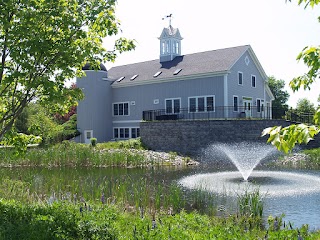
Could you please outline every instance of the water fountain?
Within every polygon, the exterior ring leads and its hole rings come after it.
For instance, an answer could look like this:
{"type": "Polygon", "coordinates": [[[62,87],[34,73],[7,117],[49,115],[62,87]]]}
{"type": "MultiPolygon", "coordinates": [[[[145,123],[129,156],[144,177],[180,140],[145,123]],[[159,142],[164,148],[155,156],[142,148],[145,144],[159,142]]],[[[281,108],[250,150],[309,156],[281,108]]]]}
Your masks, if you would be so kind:
{"type": "Polygon", "coordinates": [[[209,147],[216,154],[210,157],[215,159],[215,155],[224,154],[236,167],[238,171],[226,171],[193,175],[182,178],[179,182],[183,186],[193,189],[200,189],[221,194],[235,195],[242,191],[251,187],[259,187],[260,192],[266,193],[270,196],[283,196],[307,194],[316,192],[320,192],[320,178],[317,176],[309,175],[295,172],[281,171],[254,171],[255,167],[263,160],[271,155],[275,154],[277,151],[274,147],[264,143],[248,142],[240,142],[242,143],[226,144],[215,144],[209,147]]]}
{"type": "Polygon", "coordinates": [[[200,173],[184,177],[178,181],[183,186],[190,189],[201,189],[218,195],[222,195],[223,199],[228,195],[233,202],[236,196],[251,189],[255,191],[258,187],[260,194],[264,196],[267,207],[264,211],[266,217],[269,215],[280,215],[285,212],[285,220],[293,222],[298,226],[304,224],[309,224],[310,229],[320,229],[319,221],[320,211],[319,203],[320,195],[320,173],[316,171],[300,171],[296,170],[270,171],[269,169],[261,167],[268,170],[254,170],[261,161],[269,158],[271,154],[277,152],[275,148],[266,144],[252,143],[239,143],[237,144],[218,144],[210,146],[209,151],[210,154],[205,157],[211,162],[209,166],[217,163],[213,159],[223,159],[223,155],[237,167],[238,171],[221,170],[211,166],[212,172],[206,173],[200,173]]]}

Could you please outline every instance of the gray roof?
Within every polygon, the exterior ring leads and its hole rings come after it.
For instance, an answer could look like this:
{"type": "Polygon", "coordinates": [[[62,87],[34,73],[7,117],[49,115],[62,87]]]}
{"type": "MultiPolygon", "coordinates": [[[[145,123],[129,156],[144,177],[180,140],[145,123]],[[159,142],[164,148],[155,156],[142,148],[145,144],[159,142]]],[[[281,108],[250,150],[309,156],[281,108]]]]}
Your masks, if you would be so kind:
{"type": "Polygon", "coordinates": [[[159,59],[143,62],[119,66],[111,68],[108,72],[108,78],[114,80],[125,77],[121,82],[116,82],[113,84],[120,84],[126,82],[130,82],[130,80],[134,75],[138,75],[133,81],[144,81],[156,79],[179,77],[198,74],[215,73],[228,71],[233,65],[250,47],[249,45],[235,47],[215,50],[185,55],[176,57],[171,61],[160,63],[159,59]],[[153,75],[159,71],[163,72],[158,77],[154,78],[153,75]],[[183,69],[176,75],[172,74],[178,69],[183,69]]]}

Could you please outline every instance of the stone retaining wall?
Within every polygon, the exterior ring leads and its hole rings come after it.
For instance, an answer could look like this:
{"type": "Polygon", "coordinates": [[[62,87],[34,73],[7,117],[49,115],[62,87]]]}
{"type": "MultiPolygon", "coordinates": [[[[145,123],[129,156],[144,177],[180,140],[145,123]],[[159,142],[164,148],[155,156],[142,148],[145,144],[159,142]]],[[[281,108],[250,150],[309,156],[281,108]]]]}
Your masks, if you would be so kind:
{"type": "MultiPolygon", "coordinates": [[[[197,153],[201,149],[213,143],[224,142],[230,142],[253,141],[266,142],[268,137],[269,136],[261,137],[261,133],[265,128],[280,125],[284,127],[289,125],[290,122],[283,120],[199,120],[195,121],[166,121],[144,122],[140,123],[140,134],[143,143],[153,150],[166,151],[172,151],[184,154],[193,155],[197,153]]],[[[319,146],[319,139],[313,143],[319,146]]]]}

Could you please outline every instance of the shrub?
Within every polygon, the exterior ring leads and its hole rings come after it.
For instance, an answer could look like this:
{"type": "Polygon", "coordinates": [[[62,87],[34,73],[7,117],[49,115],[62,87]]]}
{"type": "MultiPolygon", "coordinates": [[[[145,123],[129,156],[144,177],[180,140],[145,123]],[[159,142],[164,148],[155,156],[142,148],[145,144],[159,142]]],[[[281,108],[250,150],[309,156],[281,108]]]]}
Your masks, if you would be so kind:
{"type": "Polygon", "coordinates": [[[91,138],[90,140],[92,148],[93,146],[94,148],[97,144],[97,138],[91,138]]]}

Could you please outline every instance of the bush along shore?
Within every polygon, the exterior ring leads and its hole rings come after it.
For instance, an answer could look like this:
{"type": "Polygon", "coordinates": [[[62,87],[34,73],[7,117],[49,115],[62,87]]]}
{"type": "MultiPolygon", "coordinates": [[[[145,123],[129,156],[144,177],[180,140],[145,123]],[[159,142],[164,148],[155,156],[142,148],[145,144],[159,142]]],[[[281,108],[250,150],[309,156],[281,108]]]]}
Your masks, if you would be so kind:
{"type": "Polygon", "coordinates": [[[308,169],[319,170],[320,168],[320,148],[314,148],[316,149],[312,149],[304,150],[286,155],[275,160],[270,163],[271,166],[278,166],[297,169],[308,169]]]}
{"type": "Polygon", "coordinates": [[[35,167],[62,167],[66,166],[75,167],[137,167],[160,166],[180,166],[197,165],[198,163],[189,157],[179,155],[173,152],[167,153],[148,150],[141,144],[140,139],[133,139],[135,140],[122,141],[90,145],[86,144],[81,144],[68,141],[65,141],[60,144],[44,148],[45,147],[36,147],[30,148],[23,154],[17,154],[15,150],[11,148],[0,148],[1,160],[0,167],[6,167],[26,166],[35,167]]]}
{"type": "Polygon", "coordinates": [[[314,239],[320,239],[320,232],[308,232],[308,225],[300,228],[293,228],[291,224],[283,222],[282,217],[269,217],[267,223],[263,226],[261,216],[261,205],[257,211],[256,203],[262,204],[258,198],[259,192],[254,193],[246,193],[238,197],[239,211],[235,214],[226,214],[222,216],[210,216],[193,211],[189,213],[182,209],[177,213],[169,212],[143,211],[141,207],[138,211],[129,211],[111,202],[105,202],[102,198],[100,203],[96,202],[72,201],[55,201],[47,203],[27,203],[23,200],[19,201],[7,199],[0,199],[0,239],[124,239],[238,239],[314,239]]]}

